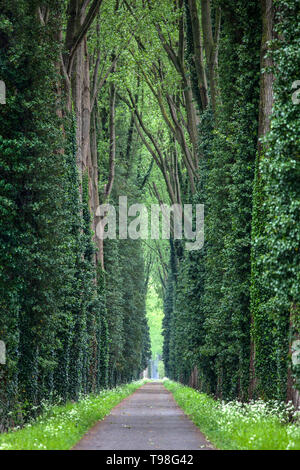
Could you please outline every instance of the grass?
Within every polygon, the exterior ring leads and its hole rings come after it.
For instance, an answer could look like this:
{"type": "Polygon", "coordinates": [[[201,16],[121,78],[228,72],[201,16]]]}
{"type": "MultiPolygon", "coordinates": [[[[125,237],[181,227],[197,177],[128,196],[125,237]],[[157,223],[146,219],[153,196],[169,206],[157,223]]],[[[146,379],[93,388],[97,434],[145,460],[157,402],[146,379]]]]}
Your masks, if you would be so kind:
{"type": "Polygon", "coordinates": [[[27,424],[24,428],[1,434],[0,437],[0,450],[67,450],[73,447],[85,433],[90,428],[98,421],[104,418],[111,410],[115,406],[141,386],[146,381],[138,381],[109,390],[104,390],[96,395],[89,395],[82,397],[77,403],[70,402],[63,406],[51,406],[47,408],[43,414],[31,423],[27,424]]]}
{"type": "Polygon", "coordinates": [[[272,402],[254,401],[246,404],[236,401],[226,403],[218,401],[207,395],[185,386],[168,380],[164,382],[165,387],[173,393],[176,402],[200,429],[206,435],[207,439],[219,449],[230,450],[300,450],[300,412],[295,412],[291,404],[272,402]],[[289,420],[293,416],[293,425],[289,420]]]}

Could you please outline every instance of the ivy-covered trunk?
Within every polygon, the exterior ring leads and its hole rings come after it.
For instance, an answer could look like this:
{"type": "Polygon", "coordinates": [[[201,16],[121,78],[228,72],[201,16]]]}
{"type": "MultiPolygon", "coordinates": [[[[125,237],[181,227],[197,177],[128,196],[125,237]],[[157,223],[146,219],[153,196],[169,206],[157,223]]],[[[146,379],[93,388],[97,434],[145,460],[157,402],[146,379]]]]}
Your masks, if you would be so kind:
{"type": "MultiPolygon", "coordinates": [[[[260,395],[264,397],[275,397],[282,400],[291,399],[296,403],[299,396],[295,389],[299,386],[299,370],[295,350],[294,359],[295,363],[292,368],[291,359],[292,345],[299,334],[299,234],[296,229],[299,225],[299,115],[299,106],[293,98],[293,84],[298,80],[299,66],[299,23],[297,19],[298,1],[283,2],[279,0],[275,4],[275,38],[272,44],[271,55],[274,66],[272,70],[274,75],[274,103],[270,129],[258,155],[256,183],[254,190],[253,240],[254,252],[252,271],[253,280],[252,284],[255,356],[255,367],[260,395]]],[[[270,36],[272,17],[269,2],[265,2],[264,18],[265,40],[270,36]]],[[[269,130],[265,115],[270,112],[271,99],[262,100],[263,111],[261,121],[267,123],[261,126],[262,135],[269,130]]],[[[271,95],[271,76],[264,75],[266,80],[262,80],[262,96],[271,95]]]]}

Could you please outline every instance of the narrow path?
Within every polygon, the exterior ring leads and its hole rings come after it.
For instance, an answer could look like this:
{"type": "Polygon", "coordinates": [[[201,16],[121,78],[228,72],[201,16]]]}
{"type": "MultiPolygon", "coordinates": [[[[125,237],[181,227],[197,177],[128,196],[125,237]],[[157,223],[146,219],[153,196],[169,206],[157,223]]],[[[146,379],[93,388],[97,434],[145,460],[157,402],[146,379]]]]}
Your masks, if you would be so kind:
{"type": "Polygon", "coordinates": [[[152,382],[143,386],[115,407],[107,417],[90,429],[74,448],[74,450],[198,450],[212,450],[213,447],[199,430],[176,404],[172,395],[161,383],[152,382]]]}

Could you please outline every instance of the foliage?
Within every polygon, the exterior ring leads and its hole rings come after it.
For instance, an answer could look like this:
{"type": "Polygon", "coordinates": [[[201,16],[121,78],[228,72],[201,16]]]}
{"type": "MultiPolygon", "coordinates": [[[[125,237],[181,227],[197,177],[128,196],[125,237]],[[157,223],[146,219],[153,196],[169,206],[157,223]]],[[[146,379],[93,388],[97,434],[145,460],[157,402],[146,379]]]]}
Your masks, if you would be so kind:
{"type": "Polygon", "coordinates": [[[9,90],[7,104],[0,109],[1,134],[0,141],[1,180],[0,185],[1,237],[0,260],[0,336],[7,346],[7,365],[0,365],[0,430],[23,423],[40,412],[42,401],[77,400],[83,394],[97,392],[103,387],[137,378],[147,364],[149,353],[149,338],[145,316],[144,276],[141,246],[129,247],[128,256],[136,257],[140,269],[135,271],[136,277],[129,272],[126,258],[119,259],[120,247],[116,247],[116,255],[107,251],[107,257],[112,256],[120,277],[111,271],[104,272],[95,265],[95,249],[91,227],[88,173],[84,172],[79,179],[76,161],[76,134],[78,125],[77,116],[60,112],[65,106],[64,97],[57,99],[57,88],[61,78],[56,70],[60,55],[60,45],[57,39],[57,17],[63,18],[63,4],[53,1],[47,25],[41,26],[36,14],[37,2],[21,2],[16,7],[14,2],[7,2],[0,20],[5,26],[1,38],[1,77],[9,90]],[[120,292],[115,300],[117,288],[129,275],[132,280],[133,298],[125,313],[125,299],[120,292]],[[122,374],[116,378],[114,363],[121,364],[122,374]],[[113,319],[120,308],[121,328],[113,319]],[[110,272],[114,278],[114,291],[110,290],[110,272]],[[125,371],[125,342],[129,360],[125,371]],[[116,351],[112,354],[112,344],[116,351]]]}
{"type": "Polygon", "coordinates": [[[246,399],[248,394],[250,347],[250,314],[249,310],[250,284],[250,243],[253,170],[256,150],[258,107],[260,25],[257,21],[259,10],[255,2],[237,2],[225,1],[223,7],[222,36],[220,40],[219,63],[220,101],[214,117],[210,108],[202,112],[199,127],[199,146],[202,157],[199,170],[201,180],[193,202],[205,204],[205,247],[198,253],[184,253],[182,259],[178,259],[178,270],[172,335],[175,370],[169,376],[188,384],[192,370],[196,367],[198,372],[198,384],[206,391],[221,397],[246,399]],[[235,29],[238,21],[239,30],[235,29]]]}
{"type": "Polygon", "coordinates": [[[23,423],[40,412],[42,401],[70,400],[139,378],[152,356],[162,355],[167,376],[222,399],[246,401],[254,397],[285,400],[295,396],[300,382],[300,366],[291,366],[292,343],[299,338],[299,104],[292,103],[292,84],[299,79],[299,30],[296,0],[274,0],[276,39],[268,45],[273,63],[274,84],[268,90],[275,97],[270,131],[263,142],[258,142],[263,96],[262,64],[264,60],[264,2],[236,0],[128,2],[104,1],[86,34],[77,36],[78,11],[86,15],[90,2],[19,0],[7,0],[0,13],[0,70],[7,89],[7,105],[0,105],[0,337],[7,345],[7,365],[0,365],[0,430],[23,423]],[[103,202],[118,206],[119,196],[127,195],[129,205],[142,200],[150,210],[152,203],[205,204],[205,246],[199,251],[185,251],[185,238],[152,241],[105,238],[103,248],[95,233],[98,221],[97,206],[103,202]],[[74,56],[68,46],[76,38],[74,56]],[[76,2],[82,7],[73,12],[76,2]]]}
{"type": "MultiPolygon", "coordinates": [[[[282,399],[286,398],[288,370],[290,366],[289,348],[291,341],[299,336],[299,213],[299,118],[299,105],[295,105],[292,100],[292,84],[299,76],[299,23],[296,18],[298,2],[294,1],[285,2],[278,0],[276,4],[277,13],[276,18],[277,39],[273,41],[272,50],[274,81],[274,105],[270,132],[265,141],[265,152],[258,161],[257,177],[261,180],[256,183],[255,190],[254,223],[257,228],[253,234],[255,263],[253,274],[254,320],[254,337],[258,345],[256,359],[256,370],[259,381],[258,386],[262,394],[267,397],[275,396],[282,399]]],[[[299,386],[299,372],[295,368],[296,380],[299,386]]]]}
{"type": "MultiPolygon", "coordinates": [[[[142,370],[146,369],[150,355],[150,346],[149,329],[146,317],[146,300],[147,286],[145,282],[144,252],[141,240],[118,240],[106,238],[104,242],[104,260],[106,283],[106,303],[109,338],[109,384],[114,385],[138,378],[142,370]]],[[[112,194],[109,202],[114,205],[118,217],[118,197],[127,194],[128,206],[133,203],[140,193],[140,182],[138,175],[140,170],[139,161],[133,160],[132,151],[137,151],[136,136],[131,134],[130,127],[130,120],[126,119],[124,124],[124,111],[120,109],[120,116],[117,120],[117,133],[120,137],[117,153],[117,159],[116,178],[112,194]],[[130,146],[128,143],[131,138],[133,139],[130,146]]]]}

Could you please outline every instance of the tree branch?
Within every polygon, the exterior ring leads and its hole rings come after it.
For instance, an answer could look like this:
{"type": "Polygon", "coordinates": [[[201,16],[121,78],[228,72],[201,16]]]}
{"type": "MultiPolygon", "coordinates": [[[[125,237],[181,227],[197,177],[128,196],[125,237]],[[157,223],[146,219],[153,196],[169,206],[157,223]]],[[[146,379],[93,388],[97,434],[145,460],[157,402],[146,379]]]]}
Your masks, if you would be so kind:
{"type": "Polygon", "coordinates": [[[75,35],[72,42],[69,46],[68,55],[67,57],[66,68],[68,75],[70,75],[71,70],[74,56],[80,44],[87,33],[97,14],[101,5],[103,0],[94,0],[81,26],[78,31],[75,35]]]}

